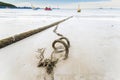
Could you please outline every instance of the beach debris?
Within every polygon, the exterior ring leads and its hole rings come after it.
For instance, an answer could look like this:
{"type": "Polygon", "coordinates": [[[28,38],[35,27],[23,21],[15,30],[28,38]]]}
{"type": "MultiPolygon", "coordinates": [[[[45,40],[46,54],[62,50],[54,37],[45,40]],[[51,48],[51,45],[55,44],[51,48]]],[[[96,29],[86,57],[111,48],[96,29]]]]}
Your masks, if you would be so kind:
{"type": "MultiPolygon", "coordinates": [[[[61,37],[59,38],[54,41],[53,40],[52,46],[53,50],[51,54],[50,58],[45,59],[44,57],[45,49],[45,48],[38,49],[38,51],[40,54],[39,58],[40,58],[39,62],[37,67],[40,67],[45,68],[46,72],[47,75],[50,76],[49,80],[54,80],[54,68],[55,68],[57,63],[63,60],[66,60],[68,57],[69,52],[70,44],[69,40],[61,34],[60,33],[56,33],[58,32],[56,31],[58,27],[58,24],[53,31],[53,32],[59,36],[61,37]]],[[[47,80],[48,79],[46,75],[44,78],[44,80],[47,80]]]]}

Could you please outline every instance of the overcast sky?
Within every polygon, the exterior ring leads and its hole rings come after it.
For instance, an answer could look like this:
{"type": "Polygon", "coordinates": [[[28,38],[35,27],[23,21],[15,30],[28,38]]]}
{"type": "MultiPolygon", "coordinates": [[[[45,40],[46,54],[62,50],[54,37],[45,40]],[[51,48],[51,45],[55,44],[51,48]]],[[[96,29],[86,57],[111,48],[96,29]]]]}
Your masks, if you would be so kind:
{"type": "Polygon", "coordinates": [[[31,2],[34,6],[38,7],[42,7],[49,6],[53,7],[68,8],[77,8],[78,7],[78,3],[79,4],[81,8],[100,8],[100,7],[104,8],[108,7],[106,8],[120,8],[120,0],[0,0],[0,1],[12,3],[16,5],[17,6],[31,6],[31,2]]]}

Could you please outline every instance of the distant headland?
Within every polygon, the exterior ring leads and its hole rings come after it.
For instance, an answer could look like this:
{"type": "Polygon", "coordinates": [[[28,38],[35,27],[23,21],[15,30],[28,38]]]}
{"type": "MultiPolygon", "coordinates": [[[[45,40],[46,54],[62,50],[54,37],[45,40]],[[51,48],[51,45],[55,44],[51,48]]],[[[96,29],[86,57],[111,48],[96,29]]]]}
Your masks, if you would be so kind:
{"type": "Polygon", "coordinates": [[[14,5],[9,3],[1,2],[0,3],[0,8],[18,8],[14,5]]]}
{"type": "MultiPolygon", "coordinates": [[[[18,7],[12,4],[3,2],[0,2],[0,9],[10,8],[11,9],[32,9],[32,7],[28,7],[26,6],[22,7],[18,7]]],[[[38,6],[37,9],[40,9],[38,6]]]]}

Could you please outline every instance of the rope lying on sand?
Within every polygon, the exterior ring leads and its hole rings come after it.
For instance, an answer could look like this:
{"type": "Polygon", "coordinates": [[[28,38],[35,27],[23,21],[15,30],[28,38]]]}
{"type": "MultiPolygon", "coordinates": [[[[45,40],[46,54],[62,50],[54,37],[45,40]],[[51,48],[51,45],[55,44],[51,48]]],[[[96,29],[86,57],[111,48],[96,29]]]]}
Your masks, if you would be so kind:
{"type": "Polygon", "coordinates": [[[69,40],[61,34],[60,33],[56,33],[58,32],[56,31],[58,27],[58,24],[53,31],[55,33],[59,36],[60,36],[60,38],[54,41],[52,44],[53,49],[58,53],[60,52],[64,52],[65,51],[65,58],[64,58],[65,60],[68,56],[70,44],[69,40]],[[65,50],[62,51],[59,51],[59,48],[55,46],[57,43],[64,45],[65,50]]]}
{"type": "Polygon", "coordinates": [[[4,39],[0,40],[0,48],[2,48],[14,43],[28,37],[40,32],[41,32],[47,29],[55,26],[56,25],[60,24],[60,23],[65,21],[71,18],[73,18],[71,17],[73,16],[69,17],[65,19],[58,21],[49,25],[42,27],[32,30],[18,34],[4,39]]]}
{"type": "MultiPolygon", "coordinates": [[[[46,48],[38,49],[38,51],[40,54],[40,60],[38,66],[39,67],[44,67],[46,69],[46,73],[50,76],[51,76],[51,79],[48,80],[54,80],[54,68],[58,62],[62,60],[66,60],[68,57],[69,52],[70,44],[69,40],[61,34],[57,33],[57,31],[56,31],[58,27],[58,24],[53,31],[53,32],[59,36],[60,36],[60,38],[55,40],[55,42],[54,40],[52,44],[53,52],[51,54],[50,58],[46,59],[44,59],[44,55],[45,49],[46,48]],[[62,55],[63,56],[57,57],[59,55],[62,54],[62,55]]],[[[46,77],[45,75],[44,80],[47,80],[47,76],[46,77]]]]}

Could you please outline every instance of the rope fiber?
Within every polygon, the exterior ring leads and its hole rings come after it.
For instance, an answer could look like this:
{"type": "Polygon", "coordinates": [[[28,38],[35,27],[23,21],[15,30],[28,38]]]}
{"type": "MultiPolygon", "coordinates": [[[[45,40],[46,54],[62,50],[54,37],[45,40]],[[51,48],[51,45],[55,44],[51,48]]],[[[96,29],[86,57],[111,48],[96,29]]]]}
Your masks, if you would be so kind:
{"type": "MultiPolygon", "coordinates": [[[[44,67],[46,69],[46,73],[51,76],[51,80],[54,80],[54,68],[55,68],[57,63],[62,60],[66,60],[68,57],[70,45],[70,43],[68,39],[68,38],[65,37],[61,34],[57,32],[58,26],[58,24],[53,31],[57,36],[59,36],[61,37],[53,41],[52,45],[53,51],[51,54],[51,57],[47,59],[44,59],[45,48],[38,49],[38,51],[40,54],[39,58],[40,58],[38,65],[38,67],[44,67]],[[64,56],[57,57],[57,55],[58,55],[61,54],[64,56]]],[[[44,80],[47,80],[47,76],[46,77],[45,75],[44,80]]]]}

